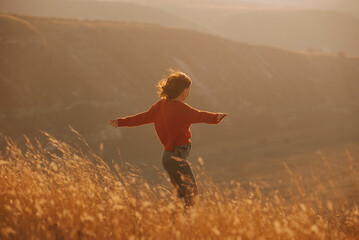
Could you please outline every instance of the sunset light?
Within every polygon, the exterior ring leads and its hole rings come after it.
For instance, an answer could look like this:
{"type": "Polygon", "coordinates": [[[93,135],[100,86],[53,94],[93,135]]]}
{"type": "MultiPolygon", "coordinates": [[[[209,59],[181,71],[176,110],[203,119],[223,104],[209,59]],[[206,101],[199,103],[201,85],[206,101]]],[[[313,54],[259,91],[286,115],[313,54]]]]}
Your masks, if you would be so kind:
{"type": "Polygon", "coordinates": [[[359,235],[359,1],[354,0],[59,0],[0,0],[0,239],[243,239],[312,239],[355,240],[359,235]]]}

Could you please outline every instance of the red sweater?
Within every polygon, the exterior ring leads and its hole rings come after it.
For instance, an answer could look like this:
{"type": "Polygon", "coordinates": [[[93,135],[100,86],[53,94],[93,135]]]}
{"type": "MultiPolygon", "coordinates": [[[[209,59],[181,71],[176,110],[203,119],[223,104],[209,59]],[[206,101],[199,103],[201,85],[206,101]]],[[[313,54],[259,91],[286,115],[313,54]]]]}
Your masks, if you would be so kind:
{"type": "Polygon", "coordinates": [[[166,151],[173,151],[173,145],[184,145],[190,143],[191,134],[190,127],[192,123],[203,123],[216,124],[220,122],[217,119],[219,114],[198,110],[181,101],[164,99],[160,99],[146,111],[132,116],[122,118],[118,118],[118,125],[132,127],[150,123],[154,123],[155,129],[158,136],[166,151]]]}

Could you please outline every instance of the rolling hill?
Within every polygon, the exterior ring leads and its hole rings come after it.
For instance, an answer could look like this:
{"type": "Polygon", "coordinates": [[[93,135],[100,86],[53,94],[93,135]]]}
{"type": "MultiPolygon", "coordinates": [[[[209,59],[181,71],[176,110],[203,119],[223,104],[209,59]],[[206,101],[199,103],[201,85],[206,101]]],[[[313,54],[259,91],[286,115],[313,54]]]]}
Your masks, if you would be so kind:
{"type": "Polygon", "coordinates": [[[131,115],[145,110],[157,100],[154,84],[166,74],[166,69],[171,67],[183,70],[193,79],[193,85],[188,103],[197,108],[214,112],[229,112],[229,117],[220,125],[193,125],[192,130],[194,135],[192,159],[202,156],[213,173],[220,169],[235,174],[240,163],[251,162],[256,163],[270,159],[289,156],[340,143],[359,142],[359,58],[303,54],[270,47],[249,45],[186,29],[139,23],[49,18],[2,14],[0,18],[0,132],[16,139],[23,145],[23,134],[41,139],[40,128],[59,138],[68,139],[67,123],[71,125],[81,133],[98,152],[100,143],[104,143],[104,150],[101,154],[108,160],[117,158],[116,146],[120,146],[123,158],[136,163],[145,162],[150,165],[160,165],[161,146],[151,125],[134,128],[113,129],[107,124],[107,120],[122,116],[131,115]]]}
{"type": "Polygon", "coordinates": [[[174,8],[166,8],[167,11],[174,13],[181,17],[192,21],[210,30],[207,31],[223,37],[240,42],[261,45],[265,45],[299,51],[314,51],[335,54],[339,52],[344,52],[348,55],[353,56],[359,56],[359,23],[359,19],[351,14],[332,10],[325,10],[301,8],[277,7],[238,7],[217,8],[211,7],[200,7],[194,8],[188,7],[178,11],[174,8]]]}
{"type": "Polygon", "coordinates": [[[74,18],[75,19],[91,19],[117,21],[140,22],[188,28],[199,28],[195,23],[179,17],[166,11],[153,7],[128,2],[112,1],[100,1],[59,0],[53,0],[49,1],[45,0],[20,0],[16,1],[8,0],[0,0],[0,12],[7,13],[46,17],[74,18]]]}
{"type": "Polygon", "coordinates": [[[215,23],[213,27],[224,36],[242,42],[249,42],[253,44],[261,44],[290,49],[304,51],[311,48],[323,51],[329,53],[335,53],[342,51],[349,55],[359,56],[359,47],[357,43],[359,42],[359,19],[347,14],[336,12],[316,10],[277,9],[266,9],[262,10],[244,10],[232,15],[227,16],[215,23]]]}
{"type": "MultiPolygon", "coordinates": [[[[0,0],[0,11],[6,13],[21,14],[35,16],[118,21],[139,22],[192,29],[216,35],[240,42],[259,45],[264,45],[298,51],[304,51],[355,56],[359,56],[359,19],[337,7],[336,11],[313,8],[269,7],[258,3],[242,1],[235,3],[231,1],[225,2],[209,2],[147,1],[123,2],[119,1],[73,0],[67,0],[63,1],[57,0],[48,1],[44,0],[0,0]]],[[[348,3],[347,7],[351,5],[357,6],[353,3],[348,3]]]]}

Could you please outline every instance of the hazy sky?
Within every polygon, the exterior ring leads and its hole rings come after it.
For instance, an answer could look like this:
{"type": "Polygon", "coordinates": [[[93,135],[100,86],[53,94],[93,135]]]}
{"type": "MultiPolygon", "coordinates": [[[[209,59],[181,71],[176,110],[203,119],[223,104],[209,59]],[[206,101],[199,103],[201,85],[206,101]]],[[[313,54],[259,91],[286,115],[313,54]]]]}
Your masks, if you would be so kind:
{"type": "MultiPolygon", "coordinates": [[[[232,5],[239,5],[254,6],[261,5],[277,7],[288,7],[309,8],[331,10],[337,11],[341,11],[353,14],[359,17],[359,0],[127,0],[127,2],[139,3],[147,5],[166,5],[175,3],[181,6],[202,5],[232,5]]],[[[112,0],[115,1],[125,1],[123,0],[112,0]]]]}
{"type": "Polygon", "coordinates": [[[350,6],[350,5],[354,6],[358,6],[358,0],[248,0],[248,1],[261,3],[273,5],[282,5],[303,6],[312,6],[323,7],[346,6],[350,6]]]}
{"type": "Polygon", "coordinates": [[[359,0],[96,0],[99,1],[118,1],[138,3],[147,4],[149,5],[159,3],[164,3],[162,4],[171,3],[177,3],[181,5],[186,4],[247,4],[256,4],[256,3],[265,5],[274,6],[304,7],[307,8],[320,8],[325,9],[340,10],[347,9],[353,11],[353,9],[359,9],[359,0]]]}

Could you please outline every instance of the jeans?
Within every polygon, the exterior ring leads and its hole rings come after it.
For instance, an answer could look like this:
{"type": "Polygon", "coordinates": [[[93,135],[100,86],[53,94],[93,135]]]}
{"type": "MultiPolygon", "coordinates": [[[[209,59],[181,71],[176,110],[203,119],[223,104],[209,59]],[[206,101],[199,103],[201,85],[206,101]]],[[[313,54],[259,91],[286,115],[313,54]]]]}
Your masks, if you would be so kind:
{"type": "Polygon", "coordinates": [[[196,197],[198,195],[198,191],[195,178],[193,174],[192,170],[187,160],[191,149],[191,143],[179,146],[174,144],[173,151],[164,151],[162,158],[162,163],[170,178],[171,182],[176,190],[178,197],[184,199],[186,206],[188,207],[193,205],[196,197]]]}

